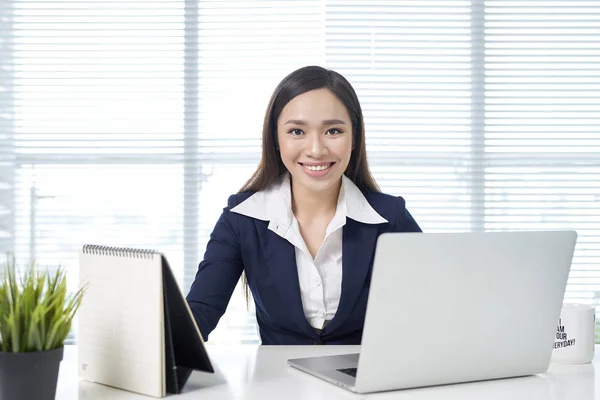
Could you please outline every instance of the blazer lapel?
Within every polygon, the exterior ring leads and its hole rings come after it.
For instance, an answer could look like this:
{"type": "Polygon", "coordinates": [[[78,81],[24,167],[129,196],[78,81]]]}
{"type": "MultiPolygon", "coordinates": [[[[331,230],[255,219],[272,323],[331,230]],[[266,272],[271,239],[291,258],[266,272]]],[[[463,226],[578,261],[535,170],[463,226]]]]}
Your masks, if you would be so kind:
{"type": "Polygon", "coordinates": [[[279,292],[280,306],[289,317],[294,321],[301,330],[311,337],[316,337],[317,333],[308,322],[304,314],[300,292],[295,252],[295,247],[288,241],[270,230],[266,230],[265,234],[265,252],[268,268],[279,292]]]}
{"type": "Polygon", "coordinates": [[[342,261],[342,284],[340,301],[335,316],[325,328],[323,334],[329,333],[335,330],[345,321],[352,311],[362,291],[372,263],[375,246],[378,235],[379,225],[369,224],[363,224],[348,218],[343,230],[342,261]]]}

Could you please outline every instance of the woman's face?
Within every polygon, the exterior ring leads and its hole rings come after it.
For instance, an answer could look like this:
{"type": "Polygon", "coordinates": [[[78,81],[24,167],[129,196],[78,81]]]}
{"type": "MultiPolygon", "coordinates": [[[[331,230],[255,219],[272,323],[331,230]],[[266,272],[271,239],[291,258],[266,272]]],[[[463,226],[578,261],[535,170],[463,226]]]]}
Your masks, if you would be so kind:
{"type": "Polygon", "coordinates": [[[328,89],[323,88],[306,92],[292,99],[283,109],[277,122],[277,133],[280,155],[284,165],[291,174],[294,185],[300,185],[309,192],[321,192],[326,191],[338,184],[349,163],[353,146],[353,137],[352,126],[349,114],[342,102],[328,89]]]}

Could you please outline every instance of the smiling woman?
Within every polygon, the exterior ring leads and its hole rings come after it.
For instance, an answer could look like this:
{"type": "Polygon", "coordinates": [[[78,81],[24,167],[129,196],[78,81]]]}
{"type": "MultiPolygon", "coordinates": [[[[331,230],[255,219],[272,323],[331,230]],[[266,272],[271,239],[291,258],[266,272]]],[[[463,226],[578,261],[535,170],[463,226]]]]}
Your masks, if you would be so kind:
{"type": "Polygon", "coordinates": [[[257,170],[238,194],[232,196],[215,227],[187,299],[205,340],[224,313],[237,280],[244,272],[246,289],[251,290],[255,302],[257,319],[263,344],[360,344],[361,339],[376,238],[384,232],[417,232],[421,230],[405,206],[404,199],[381,193],[368,168],[362,110],[356,94],[349,82],[339,73],[319,67],[305,67],[291,73],[277,86],[268,106],[263,128],[262,157],[257,170]]]}

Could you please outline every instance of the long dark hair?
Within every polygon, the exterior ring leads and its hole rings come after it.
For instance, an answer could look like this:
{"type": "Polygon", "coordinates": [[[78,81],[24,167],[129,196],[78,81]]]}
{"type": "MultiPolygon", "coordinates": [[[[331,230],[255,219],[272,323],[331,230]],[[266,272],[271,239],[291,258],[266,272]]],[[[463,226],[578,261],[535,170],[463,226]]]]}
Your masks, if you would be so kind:
{"type": "MultiPolygon", "coordinates": [[[[325,88],[332,92],[345,106],[350,117],[352,127],[354,148],[347,168],[344,174],[362,191],[380,191],[368,167],[366,151],[364,123],[362,111],[358,98],[351,84],[340,73],[317,66],[307,66],[294,71],[283,79],[276,88],[268,104],[264,120],[262,135],[262,156],[257,169],[240,190],[240,192],[255,192],[267,189],[272,184],[277,181],[286,170],[277,148],[277,121],[283,109],[292,99],[308,91],[325,88]]],[[[242,279],[246,301],[248,304],[249,292],[247,278],[244,272],[242,279]]]]}

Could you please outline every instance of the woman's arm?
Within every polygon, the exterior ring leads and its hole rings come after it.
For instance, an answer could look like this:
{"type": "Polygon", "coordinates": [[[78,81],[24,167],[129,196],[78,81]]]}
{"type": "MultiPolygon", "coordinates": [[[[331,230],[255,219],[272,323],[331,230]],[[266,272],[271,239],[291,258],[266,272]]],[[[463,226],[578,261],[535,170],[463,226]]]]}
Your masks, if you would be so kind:
{"type": "Polygon", "coordinates": [[[205,341],[208,340],[208,335],[213,331],[226,309],[232,294],[243,270],[240,248],[239,233],[236,216],[229,210],[237,204],[237,196],[233,195],[229,198],[228,207],[224,209],[211,235],[205,251],[204,258],[199,267],[187,298],[188,303],[191,309],[199,329],[205,341]]]}

